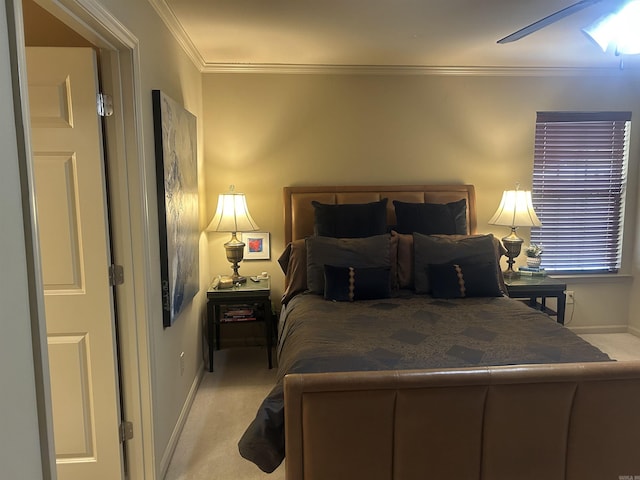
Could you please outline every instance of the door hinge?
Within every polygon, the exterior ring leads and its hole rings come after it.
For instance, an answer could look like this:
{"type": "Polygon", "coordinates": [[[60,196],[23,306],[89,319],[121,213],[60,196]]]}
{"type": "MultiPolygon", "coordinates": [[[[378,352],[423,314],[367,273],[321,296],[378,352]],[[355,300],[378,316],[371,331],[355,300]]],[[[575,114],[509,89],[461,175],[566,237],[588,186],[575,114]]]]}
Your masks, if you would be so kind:
{"type": "Polygon", "coordinates": [[[125,441],[133,439],[133,426],[132,422],[126,421],[125,421],[121,423],[119,428],[120,440],[121,443],[125,442],[125,441]]]}
{"type": "Polygon", "coordinates": [[[120,265],[109,265],[109,281],[111,286],[123,285],[124,281],[124,268],[120,265]]]}
{"type": "Polygon", "coordinates": [[[102,93],[98,93],[97,98],[97,111],[99,116],[106,117],[112,116],[114,112],[113,109],[113,100],[111,96],[107,94],[102,93]]]}

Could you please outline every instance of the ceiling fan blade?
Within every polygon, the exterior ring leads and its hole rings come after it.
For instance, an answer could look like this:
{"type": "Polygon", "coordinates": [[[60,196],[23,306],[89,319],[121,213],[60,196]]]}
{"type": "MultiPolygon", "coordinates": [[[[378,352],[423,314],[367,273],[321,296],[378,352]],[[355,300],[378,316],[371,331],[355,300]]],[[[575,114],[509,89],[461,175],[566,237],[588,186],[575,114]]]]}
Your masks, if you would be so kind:
{"type": "Polygon", "coordinates": [[[518,40],[539,30],[568,16],[592,5],[598,3],[603,0],[582,0],[554,13],[535,22],[499,40],[496,42],[501,44],[508,43],[518,40]]]}

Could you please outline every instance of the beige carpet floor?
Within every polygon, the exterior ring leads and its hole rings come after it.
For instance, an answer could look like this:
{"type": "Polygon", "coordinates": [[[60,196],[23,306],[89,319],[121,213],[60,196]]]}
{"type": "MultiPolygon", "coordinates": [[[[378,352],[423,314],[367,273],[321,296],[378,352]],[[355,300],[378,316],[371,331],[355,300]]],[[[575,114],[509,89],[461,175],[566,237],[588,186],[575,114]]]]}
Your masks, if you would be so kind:
{"type": "MultiPolygon", "coordinates": [[[[266,349],[262,347],[244,347],[215,351],[215,373],[205,373],[166,475],[165,480],[284,480],[284,463],[272,474],[264,474],[253,464],[243,459],[238,453],[237,442],[252,419],[263,398],[273,387],[276,371],[267,369],[266,349]]],[[[596,334],[580,335],[616,360],[640,359],[640,338],[627,334],[596,334]]]]}
{"type": "Polygon", "coordinates": [[[628,333],[612,333],[610,334],[580,334],[582,338],[606,353],[611,357],[619,361],[640,360],[640,338],[628,333]]]}
{"type": "Polygon", "coordinates": [[[275,383],[276,368],[268,370],[266,347],[243,347],[216,351],[214,361],[215,371],[211,373],[206,370],[164,480],[284,480],[284,463],[273,474],[265,474],[252,463],[242,458],[238,453],[237,442],[253,418],[260,404],[275,383]]]}

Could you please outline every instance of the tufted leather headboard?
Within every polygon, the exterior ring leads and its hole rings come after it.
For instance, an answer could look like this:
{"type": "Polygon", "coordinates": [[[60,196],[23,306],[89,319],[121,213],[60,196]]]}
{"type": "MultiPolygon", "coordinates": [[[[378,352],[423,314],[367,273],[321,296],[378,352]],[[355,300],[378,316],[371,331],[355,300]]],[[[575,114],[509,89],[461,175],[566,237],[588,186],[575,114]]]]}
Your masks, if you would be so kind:
{"type": "Polygon", "coordinates": [[[378,201],[384,198],[388,198],[387,212],[387,225],[396,225],[393,200],[418,203],[447,203],[463,199],[467,199],[467,225],[469,234],[476,233],[477,222],[475,200],[475,191],[473,185],[392,185],[390,186],[318,186],[284,187],[285,238],[285,244],[312,235],[314,228],[314,211],[311,201],[315,200],[322,203],[331,204],[366,203],[378,201]]]}

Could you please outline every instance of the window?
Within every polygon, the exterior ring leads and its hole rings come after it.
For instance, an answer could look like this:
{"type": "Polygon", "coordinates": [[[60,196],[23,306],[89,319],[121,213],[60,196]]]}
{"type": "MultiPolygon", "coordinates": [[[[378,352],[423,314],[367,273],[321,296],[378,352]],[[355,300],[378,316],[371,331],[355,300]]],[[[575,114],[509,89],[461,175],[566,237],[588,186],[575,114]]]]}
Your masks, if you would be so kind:
{"type": "Polygon", "coordinates": [[[543,266],[546,270],[560,273],[594,273],[617,272],[621,262],[622,235],[631,112],[570,113],[558,112],[538,112],[536,125],[532,197],[535,210],[542,223],[541,227],[531,229],[531,242],[544,245],[543,266]]]}

